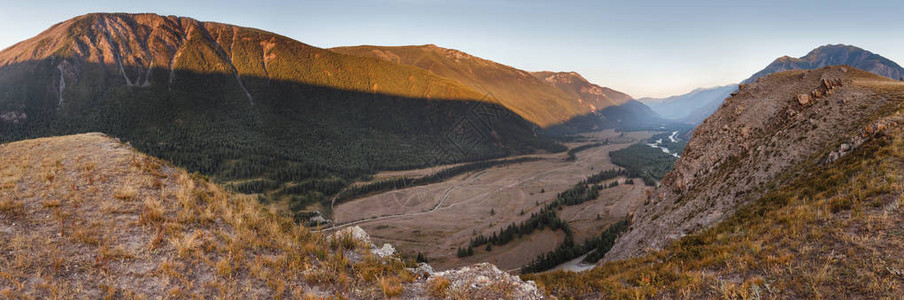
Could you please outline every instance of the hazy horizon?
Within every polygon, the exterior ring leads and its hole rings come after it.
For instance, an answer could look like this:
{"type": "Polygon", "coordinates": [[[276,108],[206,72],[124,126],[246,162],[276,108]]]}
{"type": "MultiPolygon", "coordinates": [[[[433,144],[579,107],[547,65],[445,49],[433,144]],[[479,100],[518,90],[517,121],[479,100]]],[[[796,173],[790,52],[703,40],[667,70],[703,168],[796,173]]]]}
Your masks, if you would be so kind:
{"type": "Polygon", "coordinates": [[[860,47],[900,63],[904,58],[904,39],[891,39],[904,24],[904,3],[889,1],[866,1],[854,3],[839,1],[762,1],[754,3],[729,3],[721,1],[693,1],[676,4],[667,1],[601,2],[580,1],[561,3],[496,1],[462,2],[396,0],[369,2],[357,1],[345,2],[313,1],[301,3],[278,1],[220,1],[129,3],[106,0],[87,4],[58,1],[3,1],[0,18],[0,50],[33,36],[59,22],[91,12],[143,12],[182,16],[267,30],[316,46],[325,48],[368,44],[389,46],[433,44],[454,49],[528,71],[575,71],[597,84],[625,92],[636,98],[678,96],[694,89],[737,83],[755,73],[780,56],[801,57],[817,46],[828,44],[846,44],[860,47]]]}

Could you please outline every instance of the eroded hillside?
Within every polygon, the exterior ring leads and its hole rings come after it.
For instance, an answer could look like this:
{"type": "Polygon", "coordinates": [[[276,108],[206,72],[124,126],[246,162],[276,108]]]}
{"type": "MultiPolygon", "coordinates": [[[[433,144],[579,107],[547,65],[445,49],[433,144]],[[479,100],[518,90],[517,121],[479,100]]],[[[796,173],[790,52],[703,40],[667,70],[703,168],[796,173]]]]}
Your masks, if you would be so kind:
{"type": "Polygon", "coordinates": [[[678,163],[646,205],[639,210],[630,231],[619,239],[607,258],[609,262],[585,274],[554,273],[531,277],[556,295],[582,297],[631,297],[643,295],[659,298],[689,298],[712,297],[737,298],[784,297],[816,298],[827,297],[879,298],[900,296],[904,263],[895,251],[904,245],[904,238],[898,230],[904,223],[902,205],[904,169],[904,130],[899,126],[904,118],[900,111],[904,95],[904,84],[848,67],[833,67],[809,71],[792,71],[775,74],[744,86],[697,130],[678,163]]]}
{"type": "Polygon", "coordinates": [[[763,78],[754,83],[741,86],[739,92],[725,102],[720,109],[696,129],[692,138],[672,171],[663,180],[662,185],[638,213],[635,225],[617,244],[608,256],[609,260],[626,258],[640,254],[647,248],[660,249],[670,241],[713,225],[729,216],[740,206],[760,197],[772,187],[779,186],[792,178],[825,161],[830,152],[843,147],[847,151],[858,146],[885,123],[880,118],[893,112],[900,100],[893,92],[904,84],[849,67],[832,67],[809,71],[787,71],[763,78]]]}

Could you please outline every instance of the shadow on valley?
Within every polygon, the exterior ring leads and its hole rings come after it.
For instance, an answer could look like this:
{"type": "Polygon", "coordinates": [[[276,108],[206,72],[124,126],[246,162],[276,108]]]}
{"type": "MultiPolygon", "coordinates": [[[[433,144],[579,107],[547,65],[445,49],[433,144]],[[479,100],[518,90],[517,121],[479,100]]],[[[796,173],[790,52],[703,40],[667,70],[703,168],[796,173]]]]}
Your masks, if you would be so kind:
{"type": "Polygon", "coordinates": [[[262,193],[264,201],[285,201],[293,211],[329,209],[320,205],[356,180],[366,179],[377,171],[415,168],[450,163],[488,159],[527,153],[565,151],[564,147],[534,133],[536,126],[501,106],[489,102],[472,100],[415,98],[345,90],[290,81],[281,81],[258,77],[237,77],[232,74],[203,74],[177,70],[128,68],[121,72],[118,66],[78,62],[75,67],[60,68],[50,59],[1,67],[0,75],[0,142],[87,132],[102,132],[121,139],[141,151],[170,161],[191,171],[197,171],[244,193],[262,193]],[[131,84],[145,86],[128,86],[125,74],[129,74],[131,84]]]}

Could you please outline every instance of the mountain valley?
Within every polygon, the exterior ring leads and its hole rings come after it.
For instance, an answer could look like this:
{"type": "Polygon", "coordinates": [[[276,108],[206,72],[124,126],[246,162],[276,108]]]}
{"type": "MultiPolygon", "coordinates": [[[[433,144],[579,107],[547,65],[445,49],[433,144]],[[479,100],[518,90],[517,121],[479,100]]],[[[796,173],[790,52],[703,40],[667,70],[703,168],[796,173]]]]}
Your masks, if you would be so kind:
{"type": "MultiPolygon", "coordinates": [[[[617,65],[603,73],[594,59],[574,60],[566,42],[551,60],[522,65],[544,70],[549,61],[587,63],[580,71],[528,71],[457,50],[433,45],[319,47],[261,29],[150,13],[91,13],[65,20],[0,52],[0,298],[455,299],[623,299],[900,298],[904,293],[904,259],[897,255],[904,238],[904,68],[879,54],[844,44],[819,46],[800,58],[780,57],[743,81],[664,98],[638,98],[605,86],[636,75],[617,65]]],[[[643,75],[660,57],[645,62],[629,61],[643,75]]],[[[525,47],[511,57],[533,57],[536,49],[525,47]]],[[[633,96],[658,94],[627,88],[633,96]]],[[[409,32],[392,27],[394,36],[409,32]]]]}

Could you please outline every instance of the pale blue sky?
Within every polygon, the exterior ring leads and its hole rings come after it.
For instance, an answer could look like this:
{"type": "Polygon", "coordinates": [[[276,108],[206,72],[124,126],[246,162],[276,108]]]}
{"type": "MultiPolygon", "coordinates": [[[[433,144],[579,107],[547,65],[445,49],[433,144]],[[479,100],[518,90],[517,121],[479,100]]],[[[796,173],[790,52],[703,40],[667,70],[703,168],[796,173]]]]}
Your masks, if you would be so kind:
{"type": "Polygon", "coordinates": [[[489,0],[478,1],[398,0],[376,1],[187,1],[160,0],[138,1],[26,1],[0,0],[0,49],[37,34],[55,23],[89,12],[150,12],[253,27],[275,32],[315,46],[326,47],[366,44],[387,45],[434,44],[463,51],[525,70],[577,71],[595,83],[626,92],[635,97],[666,96],[684,93],[694,88],[740,82],[781,55],[802,56],[819,45],[841,43],[859,46],[904,64],[904,1],[779,1],[775,0],[715,1],[511,1],[489,0]]]}

